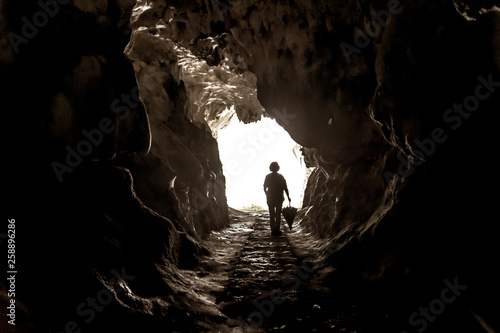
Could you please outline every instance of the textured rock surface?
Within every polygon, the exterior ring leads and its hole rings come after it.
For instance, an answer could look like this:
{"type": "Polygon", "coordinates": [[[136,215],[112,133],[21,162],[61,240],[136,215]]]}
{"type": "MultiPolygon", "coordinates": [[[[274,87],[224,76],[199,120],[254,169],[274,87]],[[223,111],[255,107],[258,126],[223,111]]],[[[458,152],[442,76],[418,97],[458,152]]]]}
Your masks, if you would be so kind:
{"type": "Polygon", "coordinates": [[[7,113],[10,199],[6,202],[20,221],[23,275],[19,298],[32,316],[21,320],[44,331],[62,329],[86,296],[113,289],[116,302],[89,324],[93,332],[110,327],[130,329],[159,326],[190,330],[186,323],[223,320],[215,308],[192,290],[176,267],[193,265],[205,250],[198,239],[229,222],[222,173],[214,134],[235,114],[244,122],[258,120],[265,111],[276,119],[304,149],[309,165],[317,168],[310,177],[300,218],[300,227],[323,237],[316,251],[320,252],[332,244],[338,245],[328,261],[336,270],[325,269],[323,282],[331,288],[341,285],[346,293],[365,301],[374,318],[387,318],[390,330],[412,330],[407,317],[439,294],[444,279],[457,279],[468,287],[467,295],[452,304],[429,331],[479,330],[481,326],[499,330],[498,243],[499,225],[495,223],[498,177],[493,161],[497,146],[500,69],[500,17],[494,1],[255,1],[237,0],[172,2],[169,1],[75,1],[59,6],[56,14],[34,32],[24,27],[40,9],[39,2],[0,1],[2,108],[7,113]],[[130,276],[118,282],[113,276],[124,267],[130,276]],[[66,311],[50,315],[61,303],[68,304],[66,311]],[[81,160],[67,149],[83,152],[81,160]],[[54,161],[61,163],[54,173],[54,161]]]}
{"type": "MultiPolygon", "coordinates": [[[[134,64],[123,54],[131,35],[130,19],[135,1],[70,2],[52,6],[50,19],[38,22],[48,16],[37,0],[22,4],[14,1],[1,1],[2,27],[2,110],[12,110],[7,115],[7,150],[9,160],[7,185],[10,195],[5,205],[17,219],[19,276],[17,282],[18,332],[66,331],[68,326],[90,332],[115,330],[136,331],[145,325],[152,331],[158,326],[194,330],[190,307],[199,312],[199,318],[221,318],[219,311],[195,293],[178,268],[191,267],[206,250],[197,240],[211,230],[229,223],[217,143],[207,125],[194,125],[187,115],[184,84],[163,75],[161,83],[172,97],[172,104],[151,107],[152,98],[145,104],[138,95],[147,95],[156,85],[142,86],[142,80],[134,75],[134,64]]],[[[2,280],[1,308],[8,300],[2,280]]],[[[151,73],[150,80],[158,79],[151,73]]]]}
{"type": "MultiPolygon", "coordinates": [[[[489,181],[497,183],[491,165],[479,162],[495,148],[494,128],[498,118],[494,110],[498,109],[498,83],[484,84],[499,81],[498,34],[498,9],[491,2],[473,3],[443,1],[433,2],[378,2],[346,1],[333,3],[228,1],[218,2],[179,3],[167,8],[158,2],[143,13],[143,24],[152,27],[165,23],[164,31],[171,40],[201,57],[207,56],[197,48],[197,40],[210,36],[222,51],[228,50],[241,71],[248,70],[256,75],[259,101],[305,149],[310,165],[316,167],[308,185],[302,222],[311,229],[341,245],[332,261],[351,277],[367,282],[396,280],[409,292],[403,294],[409,313],[447,276],[459,276],[477,287],[492,276],[498,276],[490,261],[492,253],[498,252],[491,238],[485,243],[482,238],[499,232],[488,216],[495,214],[488,187],[474,175],[487,173],[489,181]],[[229,48],[221,42],[221,37],[235,41],[229,48]],[[417,294],[426,295],[417,301],[412,298],[417,294]],[[485,94],[480,100],[477,88],[485,94]],[[422,279],[419,288],[413,284],[422,279]],[[462,111],[456,108],[463,103],[462,111]]],[[[390,292],[386,306],[395,310],[402,300],[390,292]]],[[[474,302],[467,304],[477,316],[492,318],[492,312],[479,314],[481,306],[474,302]]],[[[482,300],[498,310],[498,295],[482,300]]],[[[216,61],[207,57],[207,63],[216,61]]]]}

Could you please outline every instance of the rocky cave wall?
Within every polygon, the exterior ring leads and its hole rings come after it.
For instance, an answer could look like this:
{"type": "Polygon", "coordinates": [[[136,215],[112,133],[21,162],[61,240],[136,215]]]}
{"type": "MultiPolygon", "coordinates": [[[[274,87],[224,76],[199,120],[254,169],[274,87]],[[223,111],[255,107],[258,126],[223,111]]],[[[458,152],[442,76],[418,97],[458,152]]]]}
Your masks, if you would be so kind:
{"type": "MultiPolygon", "coordinates": [[[[497,178],[488,157],[495,148],[495,128],[497,123],[499,66],[499,13],[493,2],[433,1],[341,1],[333,2],[299,1],[259,2],[245,1],[200,1],[185,3],[149,3],[138,22],[150,29],[159,29],[171,40],[214,66],[229,53],[237,73],[252,72],[257,78],[257,96],[267,111],[302,145],[309,165],[316,168],[307,185],[301,224],[326,238],[325,249],[335,245],[336,251],[329,261],[339,268],[331,278],[338,283],[339,277],[369,285],[385,280],[378,296],[384,295],[387,304],[412,303],[405,311],[409,311],[445,278],[458,276],[474,287],[472,301],[466,304],[476,316],[494,321],[494,310],[484,311],[482,301],[498,311],[498,292],[488,293],[495,272],[492,253],[499,253],[493,235],[498,234],[498,225],[491,223],[494,207],[490,184],[497,184],[497,178]],[[208,53],[198,44],[208,38],[217,42],[208,53]],[[413,291],[398,295],[400,289],[413,291]],[[477,174],[485,175],[478,181],[477,174]]],[[[138,7],[146,8],[144,2],[138,2],[138,7]]]]}
{"type": "Polygon", "coordinates": [[[234,113],[244,122],[257,121],[266,112],[277,120],[303,148],[308,165],[316,168],[308,182],[300,224],[325,238],[324,248],[335,244],[336,252],[329,260],[337,269],[324,279],[333,285],[350,285],[384,299],[380,311],[409,313],[447,278],[460,277],[472,290],[463,307],[494,327],[499,304],[496,272],[498,224],[493,223],[498,194],[490,192],[499,181],[493,165],[499,104],[500,38],[498,9],[492,1],[279,1],[111,1],[61,1],[48,21],[30,30],[25,21],[42,10],[38,2],[1,1],[1,39],[2,110],[9,110],[7,135],[16,141],[7,145],[10,158],[8,186],[13,192],[7,203],[21,218],[26,244],[38,251],[22,254],[26,272],[21,298],[28,309],[24,323],[44,329],[57,329],[71,318],[74,306],[52,317],[49,309],[61,303],[77,305],[86,295],[117,283],[127,291],[114,296],[121,302],[102,319],[92,322],[96,330],[128,313],[132,317],[120,322],[124,329],[158,320],[175,326],[177,322],[189,322],[190,305],[197,304],[207,316],[218,316],[188,289],[175,267],[192,265],[203,251],[196,239],[228,223],[222,171],[214,135],[234,113]],[[69,149],[85,151],[82,141],[90,141],[89,132],[96,143],[85,158],[69,157],[69,149]],[[112,272],[123,268],[135,279],[114,281],[112,272]],[[454,105],[464,105],[459,113],[454,105]],[[54,274],[43,274],[49,267],[54,274]],[[234,112],[225,111],[234,104],[234,112]]]}
{"type": "MultiPolygon", "coordinates": [[[[6,166],[5,183],[10,194],[5,203],[10,215],[17,220],[17,257],[21,273],[17,282],[17,326],[2,326],[2,331],[31,332],[64,331],[70,329],[96,332],[114,330],[139,330],[144,324],[185,328],[194,307],[202,316],[219,317],[218,313],[195,293],[177,269],[196,265],[197,256],[208,253],[197,241],[211,230],[225,226],[229,220],[222,172],[215,139],[205,121],[194,124],[187,112],[185,83],[175,80],[165,71],[159,77],[152,74],[144,80],[124,53],[132,33],[130,22],[135,1],[85,1],[31,2],[1,1],[0,5],[2,38],[1,47],[2,110],[6,111],[6,154],[13,163],[6,166]],[[103,315],[77,309],[90,295],[103,295],[103,291],[117,300],[103,315]],[[147,97],[164,88],[160,107],[153,104],[159,100],[147,97]]],[[[0,301],[3,315],[9,300],[3,280],[0,301]]]]}

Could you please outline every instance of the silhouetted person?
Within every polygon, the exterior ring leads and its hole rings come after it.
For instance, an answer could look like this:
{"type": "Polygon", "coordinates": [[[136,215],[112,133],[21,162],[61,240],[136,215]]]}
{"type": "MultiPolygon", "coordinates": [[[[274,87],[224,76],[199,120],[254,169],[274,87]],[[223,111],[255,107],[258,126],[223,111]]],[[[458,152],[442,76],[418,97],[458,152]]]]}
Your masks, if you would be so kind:
{"type": "Polygon", "coordinates": [[[280,168],[277,162],[272,162],[269,168],[272,173],[268,174],[265,179],[264,186],[264,192],[266,193],[268,206],[269,207],[271,231],[273,235],[281,235],[280,227],[282,206],[284,199],[283,191],[287,196],[289,201],[291,201],[288,190],[285,178],[280,174],[278,172],[280,168]]]}

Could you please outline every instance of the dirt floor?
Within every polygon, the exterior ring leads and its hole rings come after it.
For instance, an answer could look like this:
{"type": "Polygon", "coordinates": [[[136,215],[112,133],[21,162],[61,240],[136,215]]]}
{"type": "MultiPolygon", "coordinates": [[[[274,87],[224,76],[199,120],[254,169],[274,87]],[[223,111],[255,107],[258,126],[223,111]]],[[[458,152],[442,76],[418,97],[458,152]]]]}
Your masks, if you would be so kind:
{"type": "Polygon", "coordinates": [[[211,251],[212,255],[204,259],[194,271],[183,271],[192,278],[195,290],[216,306],[227,319],[224,323],[206,328],[210,331],[224,332],[364,332],[356,324],[356,309],[353,304],[347,312],[344,305],[340,308],[333,292],[321,285],[318,268],[322,259],[315,257],[319,241],[298,226],[290,229],[283,219],[281,224],[282,235],[272,237],[269,226],[269,216],[266,211],[248,212],[232,211],[232,225],[220,231],[213,232],[204,244],[211,251]]]}

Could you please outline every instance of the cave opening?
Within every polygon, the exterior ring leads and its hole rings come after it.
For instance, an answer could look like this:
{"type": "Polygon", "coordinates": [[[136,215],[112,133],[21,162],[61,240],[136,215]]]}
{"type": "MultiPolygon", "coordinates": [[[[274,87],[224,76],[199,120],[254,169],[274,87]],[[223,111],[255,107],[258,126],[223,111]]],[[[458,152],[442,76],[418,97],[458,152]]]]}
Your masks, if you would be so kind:
{"type": "Polygon", "coordinates": [[[220,157],[226,181],[226,195],[229,206],[236,209],[267,209],[266,199],[262,189],[265,176],[269,173],[269,164],[275,160],[280,166],[280,173],[285,177],[292,200],[292,205],[300,207],[302,204],[303,194],[308,175],[310,171],[305,165],[300,146],[290,136],[275,120],[269,117],[263,117],[259,121],[246,124],[233,117],[227,126],[218,132],[217,137],[220,157]]]}

